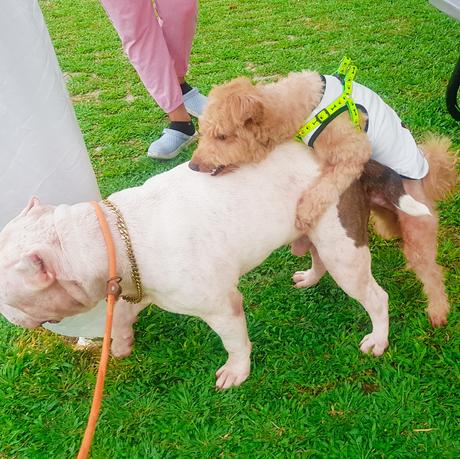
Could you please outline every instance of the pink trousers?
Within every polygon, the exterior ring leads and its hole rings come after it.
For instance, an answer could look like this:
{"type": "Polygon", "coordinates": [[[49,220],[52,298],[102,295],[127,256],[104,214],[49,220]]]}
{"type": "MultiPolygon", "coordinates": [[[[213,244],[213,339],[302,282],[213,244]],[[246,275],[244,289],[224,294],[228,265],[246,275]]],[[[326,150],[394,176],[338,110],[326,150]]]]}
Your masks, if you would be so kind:
{"type": "Polygon", "coordinates": [[[178,78],[186,76],[192,44],[195,31],[197,15],[197,0],[120,0],[100,0],[121,39],[123,48],[133,66],[136,70],[147,90],[165,112],[169,113],[178,107],[183,103],[182,94],[178,78]],[[155,15],[154,4],[159,17],[155,15]]]}

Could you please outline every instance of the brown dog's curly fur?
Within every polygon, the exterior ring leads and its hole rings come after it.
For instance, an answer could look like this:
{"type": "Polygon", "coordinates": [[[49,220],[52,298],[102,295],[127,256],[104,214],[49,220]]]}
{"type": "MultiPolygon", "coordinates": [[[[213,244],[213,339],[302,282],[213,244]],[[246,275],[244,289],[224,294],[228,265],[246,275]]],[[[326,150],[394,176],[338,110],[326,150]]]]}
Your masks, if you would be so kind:
{"type": "MultiPolygon", "coordinates": [[[[190,163],[193,169],[208,172],[217,169],[234,168],[240,164],[262,161],[276,145],[293,137],[321,100],[323,84],[319,74],[312,72],[292,73],[278,82],[266,85],[253,85],[247,78],[239,78],[211,90],[208,104],[200,121],[200,141],[190,163]]],[[[446,324],[449,306],[445,290],[442,269],[436,262],[437,246],[437,221],[435,201],[441,199],[454,189],[457,182],[456,157],[449,149],[450,139],[432,136],[419,146],[425,154],[429,163],[429,174],[421,180],[403,179],[404,189],[416,199],[427,205],[433,215],[418,217],[412,217],[400,211],[393,205],[380,205],[378,198],[371,206],[375,230],[384,237],[402,237],[408,266],[413,269],[422,282],[428,299],[428,314],[433,327],[446,324]]],[[[322,174],[311,188],[305,191],[303,199],[299,200],[296,225],[307,232],[328,206],[338,198],[361,173],[371,154],[371,146],[366,134],[355,129],[346,111],[332,121],[316,139],[314,147],[315,155],[321,166],[322,174]]]]}
{"type": "MultiPolygon", "coordinates": [[[[290,73],[292,74],[278,82],[266,85],[254,85],[246,78],[238,78],[226,84],[214,88],[209,95],[209,102],[200,121],[200,143],[192,158],[192,162],[199,165],[200,170],[210,170],[220,166],[236,166],[244,163],[262,161],[276,145],[293,137],[322,98],[323,83],[319,74],[314,72],[290,73]]],[[[364,165],[371,157],[371,146],[366,134],[357,130],[352,123],[347,113],[343,113],[325,128],[315,142],[314,152],[321,165],[322,174],[313,186],[304,192],[309,198],[299,200],[297,216],[297,226],[306,231],[313,225],[331,203],[335,201],[362,173],[364,165]]]]}
{"type": "Polygon", "coordinates": [[[212,89],[209,95],[208,103],[203,114],[200,118],[200,141],[191,161],[200,165],[200,171],[208,171],[220,166],[236,165],[260,161],[268,155],[276,145],[292,137],[303,123],[308,115],[320,101],[322,84],[320,77],[316,82],[315,73],[307,72],[303,74],[293,74],[287,79],[268,85],[252,85],[249,79],[242,77],[212,89]],[[312,85],[304,84],[311,79],[312,85]]]}
{"type": "Polygon", "coordinates": [[[434,326],[440,326],[446,323],[449,310],[449,305],[444,283],[442,268],[436,261],[437,253],[437,236],[438,220],[435,207],[435,201],[442,199],[454,190],[458,180],[456,167],[457,159],[454,153],[449,151],[450,141],[447,137],[438,137],[431,135],[421,145],[429,164],[429,174],[421,180],[403,179],[403,184],[406,191],[419,201],[427,205],[432,215],[417,217],[412,217],[402,212],[382,207],[378,205],[371,205],[372,213],[372,218],[376,232],[385,238],[401,237],[403,242],[403,249],[409,268],[414,270],[421,281],[428,300],[428,306],[427,310],[430,322],[434,326]]]}
{"type": "MultiPolygon", "coordinates": [[[[427,176],[420,181],[424,196],[423,195],[422,200],[427,202],[430,209],[435,209],[435,202],[446,198],[455,189],[458,179],[456,166],[458,162],[458,158],[450,149],[451,143],[450,139],[444,136],[437,136],[430,133],[420,145],[428,161],[429,165],[429,172],[427,176]]],[[[397,214],[392,210],[376,206],[374,206],[371,219],[376,232],[386,239],[390,239],[394,237],[401,237],[401,226],[397,214]]]]}

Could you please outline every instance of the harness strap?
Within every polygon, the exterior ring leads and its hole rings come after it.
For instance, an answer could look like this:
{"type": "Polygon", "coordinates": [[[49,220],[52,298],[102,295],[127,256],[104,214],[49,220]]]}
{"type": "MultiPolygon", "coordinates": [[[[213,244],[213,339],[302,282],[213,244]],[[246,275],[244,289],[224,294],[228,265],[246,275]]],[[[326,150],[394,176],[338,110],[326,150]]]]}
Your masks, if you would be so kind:
{"type": "Polygon", "coordinates": [[[339,78],[343,87],[343,93],[322,110],[317,113],[317,115],[300,128],[295,137],[297,140],[302,141],[305,136],[335,114],[339,110],[346,106],[349,112],[351,120],[358,130],[360,130],[359,113],[355,103],[352,97],[353,81],[357,72],[357,67],[351,63],[351,59],[344,56],[335,75],[339,78]]]}

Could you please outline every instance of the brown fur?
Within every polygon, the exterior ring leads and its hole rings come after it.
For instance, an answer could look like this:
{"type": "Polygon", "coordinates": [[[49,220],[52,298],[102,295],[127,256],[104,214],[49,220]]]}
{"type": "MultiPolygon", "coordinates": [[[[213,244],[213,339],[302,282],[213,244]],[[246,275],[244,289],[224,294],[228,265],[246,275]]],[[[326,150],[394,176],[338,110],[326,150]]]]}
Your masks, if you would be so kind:
{"type": "MultiPolygon", "coordinates": [[[[247,78],[239,78],[231,82],[213,89],[210,94],[208,106],[200,120],[201,139],[190,163],[193,169],[208,172],[218,167],[227,168],[264,159],[277,144],[292,138],[321,100],[323,85],[319,74],[312,72],[294,73],[274,84],[253,86],[247,78]]],[[[412,217],[397,210],[391,202],[382,198],[382,189],[388,197],[391,193],[389,180],[367,183],[360,181],[370,201],[376,231],[386,238],[402,236],[408,266],[413,269],[422,282],[428,299],[428,314],[433,327],[445,324],[449,308],[441,268],[436,262],[437,244],[437,219],[435,211],[435,201],[441,199],[454,189],[457,179],[455,155],[449,151],[450,141],[446,138],[432,136],[420,145],[426,156],[430,166],[429,173],[423,180],[404,180],[404,189],[416,199],[426,204],[432,210],[432,216],[412,217]]],[[[297,212],[297,226],[307,231],[331,203],[337,201],[338,197],[360,176],[371,154],[371,147],[366,135],[354,128],[346,111],[332,121],[315,141],[314,152],[321,166],[322,174],[299,202],[297,212]]],[[[358,244],[365,243],[358,225],[353,225],[346,215],[349,210],[342,199],[342,224],[358,244]]],[[[300,240],[293,247],[294,253],[300,253],[309,245],[300,240]]]]}
{"type": "MultiPolygon", "coordinates": [[[[323,83],[319,74],[314,72],[292,73],[276,83],[265,85],[259,84],[254,86],[247,78],[238,78],[226,84],[216,87],[210,92],[208,105],[200,121],[200,142],[191,160],[194,170],[209,171],[221,166],[237,165],[250,162],[258,162],[265,158],[276,145],[293,137],[322,98],[323,83]]],[[[316,141],[314,151],[322,167],[322,174],[299,202],[297,214],[297,226],[306,231],[313,225],[331,203],[335,201],[361,174],[365,163],[369,160],[371,153],[371,146],[366,134],[357,130],[352,123],[348,113],[343,113],[326,127],[316,141]]]]}
{"type": "Polygon", "coordinates": [[[376,206],[372,208],[371,219],[372,224],[376,233],[385,239],[389,239],[398,237],[402,236],[399,222],[397,214],[393,211],[385,208],[376,206]]]}
{"type": "MultiPolygon", "coordinates": [[[[420,181],[424,192],[421,200],[431,208],[435,208],[435,201],[444,199],[455,190],[458,180],[458,176],[456,167],[458,160],[454,152],[449,150],[451,142],[447,137],[437,136],[433,134],[428,134],[426,140],[420,144],[420,146],[428,161],[429,165],[429,173],[420,181]]],[[[397,215],[390,209],[379,206],[372,206],[372,220],[374,228],[379,235],[386,239],[402,236],[400,223],[397,215]]],[[[411,181],[405,181],[410,184],[411,181]]]]}
{"type": "Polygon", "coordinates": [[[340,221],[348,236],[355,241],[355,246],[358,247],[363,246],[368,244],[368,234],[367,225],[369,217],[369,203],[364,192],[362,182],[356,180],[340,197],[339,203],[337,207],[340,221]]]}
{"type": "Polygon", "coordinates": [[[428,306],[427,310],[430,321],[434,327],[446,324],[449,307],[441,266],[436,263],[437,249],[437,234],[438,220],[435,208],[435,201],[445,197],[454,190],[458,180],[456,168],[457,160],[453,152],[449,151],[450,141],[444,137],[439,137],[430,136],[428,141],[421,145],[429,163],[429,174],[421,180],[413,180],[407,179],[403,180],[406,191],[416,199],[429,207],[432,216],[412,217],[400,211],[395,212],[380,205],[372,205],[372,211],[376,231],[386,238],[402,236],[404,253],[408,263],[408,268],[413,269],[421,281],[428,300],[428,306]]]}
{"type": "Polygon", "coordinates": [[[199,166],[200,171],[208,172],[219,166],[239,165],[263,160],[276,145],[293,137],[308,115],[320,101],[322,82],[318,74],[311,72],[293,74],[277,83],[265,85],[253,85],[248,78],[238,78],[211,90],[205,110],[200,119],[200,142],[192,157],[192,162],[199,166]]]}
{"type": "MultiPolygon", "coordinates": [[[[306,232],[324,212],[355,180],[361,176],[365,164],[369,161],[372,151],[370,142],[365,132],[357,130],[351,121],[348,112],[344,112],[330,123],[326,127],[316,139],[313,150],[322,165],[322,173],[312,187],[306,191],[298,203],[297,212],[297,226],[306,232]]],[[[365,120],[361,119],[363,125],[365,120]]]]}
{"type": "Polygon", "coordinates": [[[458,162],[458,160],[454,153],[449,150],[451,143],[450,138],[437,136],[430,134],[420,146],[426,157],[430,166],[430,173],[422,180],[422,184],[427,197],[432,201],[442,200],[448,196],[454,189],[458,181],[456,166],[458,162]]]}

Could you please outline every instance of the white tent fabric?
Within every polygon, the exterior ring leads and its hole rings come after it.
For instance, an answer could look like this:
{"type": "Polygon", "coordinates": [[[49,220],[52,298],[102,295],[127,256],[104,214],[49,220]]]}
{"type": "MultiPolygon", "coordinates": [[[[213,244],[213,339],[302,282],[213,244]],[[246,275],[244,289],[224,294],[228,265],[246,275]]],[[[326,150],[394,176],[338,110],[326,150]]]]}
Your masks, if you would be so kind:
{"type": "MultiPolygon", "coordinates": [[[[53,47],[37,0],[2,0],[0,16],[0,229],[23,209],[31,196],[35,195],[48,204],[72,203],[101,199],[96,180],[53,47]]],[[[59,324],[50,325],[46,327],[64,335],[89,337],[102,336],[105,319],[101,304],[90,313],[66,319],[59,324]]]]}

